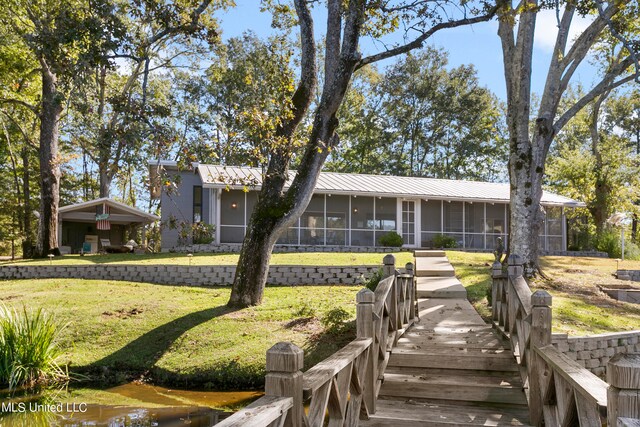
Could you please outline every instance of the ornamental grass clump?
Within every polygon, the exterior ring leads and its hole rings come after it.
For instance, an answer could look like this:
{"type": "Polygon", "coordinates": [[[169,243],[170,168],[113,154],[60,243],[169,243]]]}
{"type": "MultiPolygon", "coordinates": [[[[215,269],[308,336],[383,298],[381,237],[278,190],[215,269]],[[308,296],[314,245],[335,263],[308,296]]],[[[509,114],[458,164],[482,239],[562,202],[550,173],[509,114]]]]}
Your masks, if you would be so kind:
{"type": "Polygon", "coordinates": [[[43,384],[68,380],[68,373],[58,365],[57,360],[61,353],[56,344],[59,333],[65,327],[58,324],[53,316],[49,315],[40,308],[34,311],[28,311],[25,306],[21,311],[2,305],[0,309],[0,384],[7,386],[11,389],[18,387],[32,387],[43,384]]]}

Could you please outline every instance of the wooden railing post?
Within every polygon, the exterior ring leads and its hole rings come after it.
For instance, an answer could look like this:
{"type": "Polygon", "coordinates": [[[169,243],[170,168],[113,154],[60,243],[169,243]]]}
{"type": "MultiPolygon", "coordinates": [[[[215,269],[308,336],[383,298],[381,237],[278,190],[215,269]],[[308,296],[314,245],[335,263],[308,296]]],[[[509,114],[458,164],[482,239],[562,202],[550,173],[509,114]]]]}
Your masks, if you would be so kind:
{"type": "Polygon", "coordinates": [[[383,278],[389,277],[390,276],[395,275],[396,267],[396,260],[394,255],[393,254],[389,254],[383,257],[383,278]]]}
{"type": "Polygon", "coordinates": [[[522,259],[519,255],[515,254],[511,254],[508,258],[508,275],[516,277],[518,276],[522,276],[524,272],[523,263],[522,259]]]}
{"type": "Polygon", "coordinates": [[[414,276],[414,264],[410,262],[408,262],[407,264],[406,262],[405,268],[406,274],[413,276],[414,276]]]}
{"type": "Polygon", "coordinates": [[[411,293],[409,296],[411,301],[410,302],[410,319],[415,320],[418,315],[419,311],[417,305],[417,287],[415,277],[415,268],[413,263],[409,262],[405,266],[406,273],[412,277],[410,279],[411,293]]]}
{"type": "Polygon", "coordinates": [[[606,372],[607,382],[609,386],[607,393],[607,416],[608,426],[614,426],[618,425],[618,418],[631,418],[640,419],[640,353],[630,353],[628,354],[617,354],[608,363],[606,372]]]}
{"type": "Polygon", "coordinates": [[[371,290],[364,288],[357,293],[356,298],[357,303],[356,312],[356,316],[357,338],[372,338],[372,343],[369,349],[369,353],[366,364],[366,375],[364,376],[363,393],[367,416],[376,412],[376,391],[377,369],[378,344],[375,339],[374,318],[374,309],[375,295],[371,290]]]}
{"type": "Polygon", "coordinates": [[[293,397],[293,405],[285,421],[284,426],[291,427],[302,427],[304,410],[303,403],[303,374],[301,370],[303,366],[303,352],[300,348],[289,342],[279,342],[269,349],[266,354],[266,368],[267,374],[265,380],[265,396],[288,397],[293,397]]]}
{"type": "MultiPolygon", "coordinates": [[[[390,293],[389,316],[391,324],[392,330],[395,331],[401,327],[398,323],[398,319],[397,304],[398,302],[397,279],[395,276],[390,293]]],[[[394,255],[388,253],[383,259],[383,274],[384,278],[396,275],[396,260],[394,255]]]]}
{"type": "Polygon", "coordinates": [[[527,364],[529,384],[529,404],[530,420],[532,425],[538,426],[543,424],[543,405],[542,386],[540,382],[540,372],[545,369],[544,361],[534,352],[534,347],[541,348],[551,344],[552,336],[551,332],[552,310],[551,312],[552,299],[551,295],[545,291],[537,291],[531,295],[531,305],[532,303],[531,316],[530,347],[527,350],[527,364]]]}
{"type": "Polygon", "coordinates": [[[495,261],[492,265],[492,291],[491,295],[492,299],[491,305],[492,309],[492,318],[495,322],[499,320],[499,316],[498,303],[501,296],[500,288],[502,284],[502,265],[499,261],[495,261]]]}

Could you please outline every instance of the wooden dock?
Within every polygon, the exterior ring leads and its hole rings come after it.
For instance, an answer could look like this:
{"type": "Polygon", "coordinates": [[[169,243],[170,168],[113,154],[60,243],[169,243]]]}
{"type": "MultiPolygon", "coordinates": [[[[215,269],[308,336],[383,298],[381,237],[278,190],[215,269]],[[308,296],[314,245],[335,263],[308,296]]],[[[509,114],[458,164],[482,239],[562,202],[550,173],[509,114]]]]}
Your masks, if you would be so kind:
{"type": "Polygon", "coordinates": [[[413,324],[398,341],[391,353],[376,405],[376,412],[367,420],[361,420],[359,425],[373,427],[400,426],[520,426],[529,424],[528,407],[517,365],[508,342],[497,335],[491,325],[485,323],[466,298],[466,291],[455,276],[455,271],[442,251],[416,251],[416,267],[419,321],[413,324]]]}

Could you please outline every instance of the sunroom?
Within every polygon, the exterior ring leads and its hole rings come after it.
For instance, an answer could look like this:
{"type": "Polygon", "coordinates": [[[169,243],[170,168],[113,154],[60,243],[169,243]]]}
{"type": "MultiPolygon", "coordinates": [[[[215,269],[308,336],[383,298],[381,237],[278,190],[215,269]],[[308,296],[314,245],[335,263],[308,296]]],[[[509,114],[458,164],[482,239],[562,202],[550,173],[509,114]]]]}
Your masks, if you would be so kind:
{"type": "MultiPolygon", "coordinates": [[[[457,247],[474,250],[494,250],[498,236],[507,243],[509,212],[509,184],[439,179],[322,172],[311,201],[300,219],[279,238],[279,245],[382,246],[379,238],[392,231],[400,234],[406,247],[434,247],[439,236],[448,236],[455,240],[457,247]]],[[[193,217],[216,225],[216,243],[241,243],[252,211],[257,202],[262,174],[260,169],[211,165],[196,165],[197,175],[202,183],[193,187],[193,217]]],[[[541,249],[548,251],[566,251],[565,209],[583,205],[574,200],[545,191],[541,202],[545,213],[541,236],[541,249]]],[[[292,170],[290,180],[296,174],[292,170]]]]}

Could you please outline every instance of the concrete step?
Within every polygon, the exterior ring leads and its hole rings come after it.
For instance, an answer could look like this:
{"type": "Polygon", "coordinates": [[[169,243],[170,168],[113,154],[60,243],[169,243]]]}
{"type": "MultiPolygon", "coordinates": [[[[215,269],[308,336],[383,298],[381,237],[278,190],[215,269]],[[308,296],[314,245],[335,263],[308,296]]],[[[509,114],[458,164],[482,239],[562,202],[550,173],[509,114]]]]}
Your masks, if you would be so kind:
{"type": "Polygon", "coordinates": [[[415,273],[417,277],[431,277],[435,276],[446,277],[455,277],[455,270],[446,257],[419,257],[421,258],[416,258],[415,273]]]}
{"type": "Polygon", "coordinates": [[[441,250],[418,250],[414,251],[414,258],[425,257],[444,257],[446,256],[445,251],[441,250]]]}
{"type": "Polygon", "coordinates": [[[369,420],[360,420],[359,426],[372,427],[389,427],[403,426],[412,427],[427,426],[431,427],[438,426],[446,427],[459,426],[528,426],[528,409],[520,407],[508,407],[481,405],[463,405],[452,402],[447,403],[425,402],[416,401],[411,399],[405,400],[381,399],[377,401],[376,412],[369,420]]]}
{"type": "Polygon", "coordinates": [[[417,292],[418,298],[454,298],[467,299],[467,291],[458,279],[454,277],[417,277],[417,292]]]}

